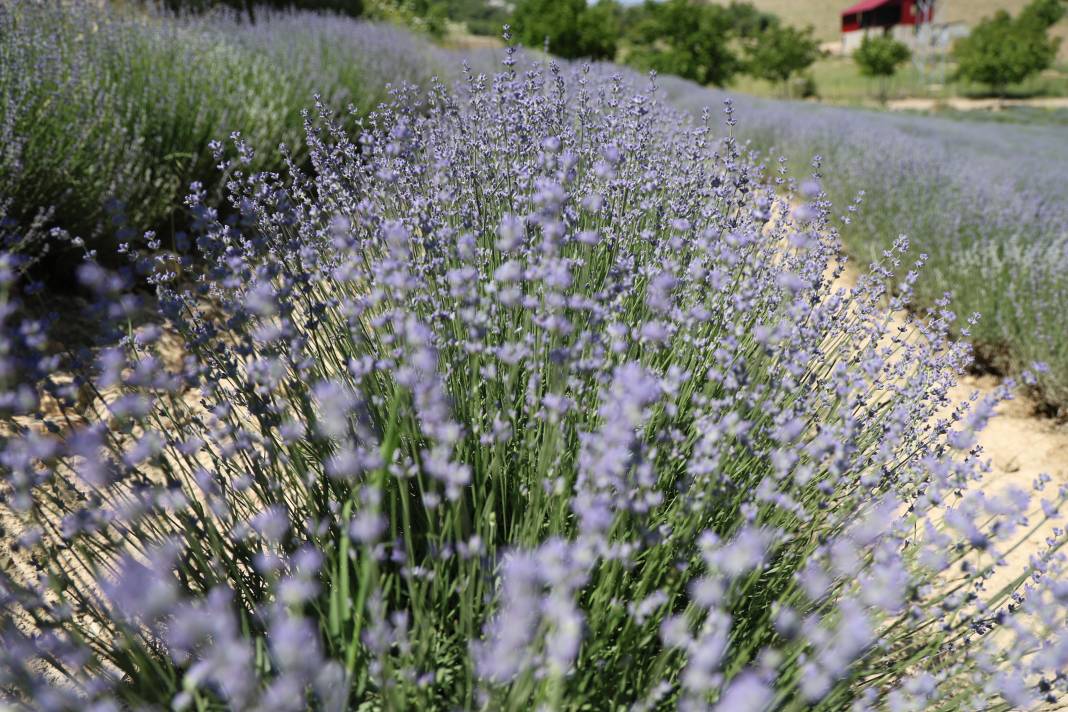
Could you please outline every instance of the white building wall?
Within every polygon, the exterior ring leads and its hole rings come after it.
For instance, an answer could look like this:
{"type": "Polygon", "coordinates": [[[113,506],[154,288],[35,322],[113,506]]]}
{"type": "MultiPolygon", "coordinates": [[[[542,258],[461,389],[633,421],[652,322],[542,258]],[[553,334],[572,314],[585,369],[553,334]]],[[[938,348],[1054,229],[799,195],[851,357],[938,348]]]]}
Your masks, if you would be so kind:
{"type": "MultiPolygon", "coordinates": [[[[891,28],[891,36],[909,46],[914,48],[920,44],[929,44],[933,38],[936,45],[947,46],[951,41],[968,34],[968,28],[962,23],[936,23],[923,26],[922,30],[918,33],[915,26],[905,25],[898,25],[891,28]]],[[[866,35],[870,34],[878,36],[884,33],[883,28],[876,27],[861,29],[842,33],[841,44],[841,53],[850,54],[858,48],[866,35]]]]}

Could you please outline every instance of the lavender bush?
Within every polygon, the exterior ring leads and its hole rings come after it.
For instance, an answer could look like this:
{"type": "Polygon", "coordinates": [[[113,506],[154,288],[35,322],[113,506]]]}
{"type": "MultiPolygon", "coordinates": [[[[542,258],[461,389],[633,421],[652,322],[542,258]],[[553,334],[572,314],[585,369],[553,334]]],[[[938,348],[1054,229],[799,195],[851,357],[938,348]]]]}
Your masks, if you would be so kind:
{"type": "Polygon", "coordinates": [[[187,221],[180,204],[191,182],[199,181],[214,201],[222,198],[226,178],[216,170],[209,143],[237,131],[253,145],[264,148],[251,167],[256,170],[279,169],[277,146],[286,143],[297,163],[306,161],[301,111],[319,91],[332,106],[368,110],[382,101],[388,81],[428,81],[431,71],[428,50],[403,31],[312,14],[263,13],[255,26],[231,14],[184,18],[161,14],[129,14],[81,3],[61,4],[16,1],[0,6],[0,172],[0,217],[9,228],[1,233],[7,247],[33,256],[65,246],[47,228],[59,227],[99,250],[101,258],[113,253],[118,244],[150,228],[166,237],[165,248],[181,250],[187,221]]]}
{"type": "Polygon", "coordinates": [[[442,76],[453,69],[453,60],[442,50],[409,31],[384,23],[357,22],[327,14],[300,12],[262,13],[255,25],[249,25],[231,16],[207,18],[199,27],[200,31],[219,40],[234,41],[267,59],[272,65],[305,78],[307,85],[333,107],[342,109],[351,104],[361,116],[389,98],[389,86],[408,84],[426,86],[432,76],[442,76]]]}
{"type": "Polygon", "coordinates": [[[25,224],[41,207],[51,212],[51,222],[87,240],[115,236],[115,225],[127,223],[142,229],[164,225],[194,176],[215,172],[207,145],[214,138],[242,127],[250,139],[271,146],[283,141],[300,144],[300,104],[306,100],[298,86],[276,75],[268,64],[231,46],[215,44],[172,23],[124,17],[82,5],[15,3],[0,9],[0,120],[13,138],[0,162],[0,194],[10,199],[12,215],[25,224]]]}
{"type": "Polygon", "coordinates": [[[830,287],[842,265],[825,195],[814,180],[797,186],[740,151],[728,105],[725,137],[712,113],[695,121],[621,78],[537,63],[520,72],[513,51],[492,78],[471,72],[455,91],[403,92],[349,134],[323,109],[307,125],[311,170],[257,171],[258,154],[240,139],[226,169],[232,218],[206,204],[203,189],[188,198],[208,269],[190,284],[157,261],[160,319],[131,330],[132,301],[121,278],[89,260],[78,275],[99,298],[95,320],[124,336],[117,346],[58,355],[48,351],[48,327],[21,314],[10,268],[3,271],[4,526],[10,551],[0,577],[0,688],[11,706],[33,709],[705,709],[1011,709],[1063,695],[1068,652],[1062,531],[1021,563],[1015,543],[1047,523],[1067,494],[1038,481],[1042,505],[1031,512],[1030,493],[977,491],[984,467],[975,443],[992,403],[950,404],[946,391],[970,358],[968,347],[945,339],[954,319],[943,302],[921,317],[904,312],[916,279],[900,242],[851,291],[830,287]]]}
{"type": "MultiPolygon", "coordinates": [[[[1068,205],[1063,198],[1063,186],[1068,179],[1068,145],[1063,127],[982,124],[781,102],[750,100],[740,107],[745,137],[758,146],[798,159],[820,154],[828,170],[824,188],[837,205],[849,205],[862,190],[862,206],[841,229],[850,251],[865,259],[878,256],[905,233],[917,250],[929,255],[927,277],[919,283],[918,302],[929,306],[951,291],[955,311],[983,314],[970,334],[985,362],[1017,377],[1038,361],[1049,367],[1036,376],[1040,396],[1056,411],[1068,403],[1068,317],[1063,307],[1068,300],[1068,205]]],[[[716,94],[676,80],[666,80],[674,101],[696,111],[716,94]]]]}
{"type": "MultiPolygon", "coordinates": [[[[18,2],[0,7],[0,159],[0,239],[8,248],[35,255],[65,242],[49,228],[63,227],[105,253],[141,229],[155,227],[167,249],[183,249],[187,215],[178,199],[193,180],[203,183],[210,202],[221,200],[225,178],[215,170],[208,143],[237,129],[259,150],[253,170],[278,169],[276,146],[285,142],[302,168],[306,159],[299,110],[319,91],[325,104],[341,110],[351,103],[364,113],[385,97],[388,82],[427,84],[432,74],[453,76],[458,60],[398,29],[308,13],[260,13],[254,26],[227,15],[188,20],[156,15],[139,19],[91,8],[18,2]]],[[[969,332],[984,363],[1017,377],[1040,362],[1035,384],[1044,403],[1058,411],[1068,400],[1068,317],[1062,306],[1068,299],[1068,214],[1060,194],[1068,157],[1062,127],[987,126],[749,99],[741,104],[743,137],[757,147],[786,153],[799,166],[818,153],[830,169],[823,186],[836,205],[847,205],[863,190],[863,208],[839,226],[850,251],[866,260],[880,256],[904,233],[928,259],[928,278],[918,284],[917,303],[930,307],[952,290],[954,310],[984,316],[969,332]]],[[[665,77],[672,101],[695,112],[719,99],[717,93],[665,77]]],[[[488,57],[472,58],[480,69],[488,57]]]]}

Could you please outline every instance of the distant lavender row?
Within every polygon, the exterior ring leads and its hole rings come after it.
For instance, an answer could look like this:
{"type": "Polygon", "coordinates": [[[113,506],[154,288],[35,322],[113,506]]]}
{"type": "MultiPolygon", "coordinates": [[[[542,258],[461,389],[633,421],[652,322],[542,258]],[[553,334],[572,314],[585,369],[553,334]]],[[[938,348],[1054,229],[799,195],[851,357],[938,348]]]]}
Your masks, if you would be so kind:
{"type": "Polygon", "coordinates": [[[180,232],[188,221],[181,202],[193,181],[201,182],[215,199],[221,199],[225,178],[216,171],[208,145],[237,131],[259,150],[253,170],[282,168],[277,146],[285,142],[298,165],[306,160],[302,113],[318,91],[334,107],[353,104],[363,113],[387,97],[387,82],[426,83],[435,66],[433,49],[403,30],[307,14],[264,14],[254,27],[229,14],[183,19],[101,9],[95,5],[16,2],[0,5],[0,236],[4,247],[34,256],[66,247],[50,229],[58,228],[111,256],[119,242],[137,238],[145,229],[158,229],[168,249],[183,249],[180,232]]]}
{"type": "MultiPolygon", "coordinates": [[[[971,333],[983,360],[1016,376],[1036,362],[1048,365],[1049,371],[1038,376],[1042,396],[1054,407],[1068,404],[1068,166],[1068,131],[1063,127],[968,123],[933,118],[739,98],[739,112],[744,118],[742,135],[761,147],[802,161],[820,154],[827,176],[826,189],[842,214],[861,190],[864,202],[841,232],[851,252],[865,260],[878,256],[902,234],[908,235],[916,252],[929,255],[928,267],[917,289],[920,302],[929,304],[946,292],[953,292],[952,307],[965,315],[978,311],[982,317],[971,333]]],[[[722,95],[678,80],[663,78],[666,89],[678,104],[695,110],[722,95]]]]}

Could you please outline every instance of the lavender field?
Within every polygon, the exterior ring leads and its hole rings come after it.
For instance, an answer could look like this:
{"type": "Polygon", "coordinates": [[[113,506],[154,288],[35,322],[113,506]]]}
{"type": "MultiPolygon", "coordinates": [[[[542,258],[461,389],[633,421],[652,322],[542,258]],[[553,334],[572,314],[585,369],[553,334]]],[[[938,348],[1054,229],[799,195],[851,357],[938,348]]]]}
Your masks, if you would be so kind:
{"type": "MultiPolygon", "coordinates": [[[[1068,398],[1068,319],[1062,306],[1068,303],[1068,206],[1064,189],[1068,182],[1068,134],[1063,127],[973,123],[790,103],[737,99],[740,135],[771,156],[788,155],[798,173],[806,171],[813,157],[821,158],[824,188],[842,220],[836,220],[848,252],[863,264],[881,255],[903,235],[909,238],[912,254],[926,254],[926,265],[916,290],[919,303],[931,306],[948,293],[950,308],[962,315],[982,315],[967,335],[975,344],[982,365],[1015,377],[1038,366],[1037,392],[1054,413],[1062,413],[1068,398]],[[864,192],[856,211],[846,210],[864,192]]],[[[718,93],[681,83],[663,82],[675,102],[693,111],[722,97],[718,93]]]]}
{"type": "Polygon", "coordinates": [[[980,355],[1058,406],[1066,396],[1064,156],[1055,129],[973,125],[734,99],[663,76],[654,81],[610,65],[565,64],[516,50],[450,53],[394,28],[321,15],[260,13],[254,25],[225,14],[186,18],[17,2],[0,6],[0,321],[0,706],[16,710],[997,710],[1055,707],[1068,692],[1068,581],[1060,520],[1068,484],[1042,474],[1027,486],[983,486],[991,468],[977,442],[1000,397],[956,401],[950,391],[980,355]],[[837,286],[847,269],[844,248],[862,268],[854,286],[837,286]]]}

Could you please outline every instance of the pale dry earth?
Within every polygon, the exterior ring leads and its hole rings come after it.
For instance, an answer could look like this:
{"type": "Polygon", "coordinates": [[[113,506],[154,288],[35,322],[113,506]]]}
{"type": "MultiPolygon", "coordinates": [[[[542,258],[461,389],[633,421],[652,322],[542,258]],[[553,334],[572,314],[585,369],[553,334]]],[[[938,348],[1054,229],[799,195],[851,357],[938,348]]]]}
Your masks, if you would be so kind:
{"type": "MultiPolygon", "coordinates": [[[[994,575],[984,583],[986,591],[992,592],[1011,582],[1014,574],[1026,568],[1031,557],[1047,547],[1047,539],[1056,535],[1054,530],[1065,528],[1068,511],[1063,507],[1057,517],[1046,519],[1039,500],[1057,501],[1059,486],[1068,484],[1068,422],[1061,422],[1038,415],[1038,404],[1019,387],[1009,399],[1001,400],[995,408],[995,414],[978,435],[978,444],[982,449],[980,460],[989,464],[989,470],[975,486],[985,494],[995,496],[1011,488],[1016,488],[1032,494],[1028,524],[1018,529],[1013,541],[1020,543],[1004,556],[1004,565],[998,565],[994,575]],[[1041,492],[1034,492],[1034,484],[1042,475],[1048,475],[1050,480],[1041,492]]],[[[1004,381],[995,375],[966,375],[960,377],[949,393],[952,404],[968,401],[978,402],[985,398],[996,397],[1004,381]]],[[[833,284],[834,288],[851,289],[856,285],[861,273],[855,265],[847,262],[845,271],[833,284]]],[[[985,555],[980,565],[994,564],[997,557],[985,555]]],[[[903,314],[895,314],[891,322],[897,325],[904,324],[903,314]]]]}
{"type": "MultiPolygon", "coordinates": [[[[1010,400],[1002,401],[996,408],[996,415],[979,435],[979,442],[983,449],[984,458],[991,461],[993,468],[984,481],[986,488],[1014,485],[1029,489],[1033,480],[1043,473],[1050,475],[1057,484],[1068,483],[1068,423],[1040,416],[1038,404],[1019,388],[1010,400]]],[[[1003,381],[995,375],[969,375],[961,377],[951,391],[951,397],[954,402],[964,401],[976,395],[980,398],[994,396],[1003,381]]],[[[856,284],[860,274],[855,266],[850,263],[834,286],[849,289],[856,284]]]]}
{"type": "Polygon", "coordinates": [[[1040,97],[1021,99],[979,98],[951,97],[943,99],[913,97],[888,101],[885,107],[893,111],[935,111],[939,109],[950,109],[960,111],[971,111],[975,110],[996,111],[1009,107],[1023,107],[1047,109],[1068,109],[1068,97],[1040,97]]]}

